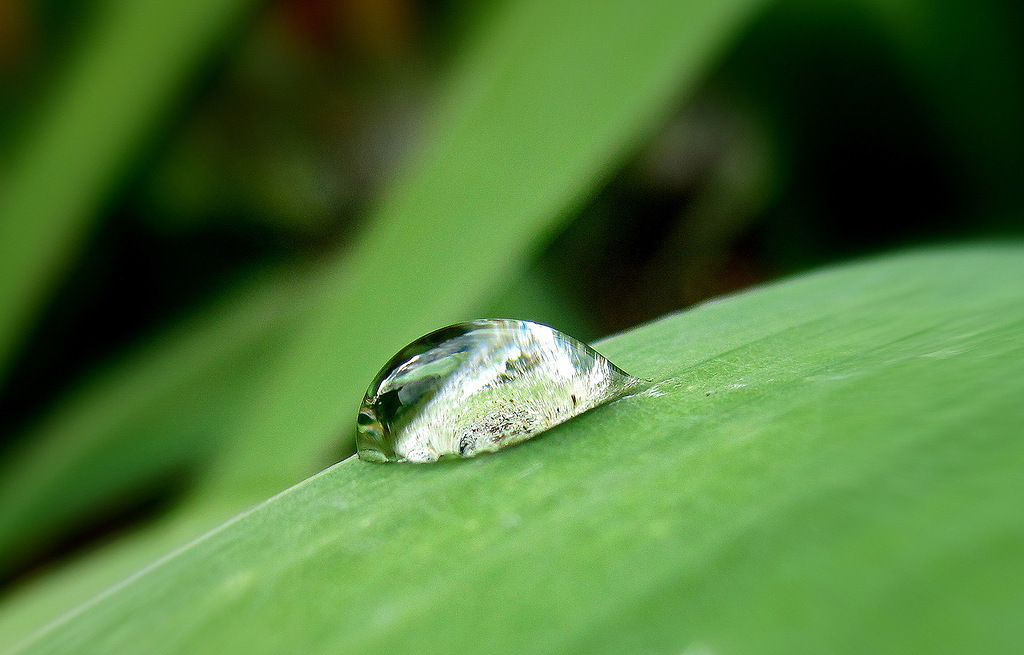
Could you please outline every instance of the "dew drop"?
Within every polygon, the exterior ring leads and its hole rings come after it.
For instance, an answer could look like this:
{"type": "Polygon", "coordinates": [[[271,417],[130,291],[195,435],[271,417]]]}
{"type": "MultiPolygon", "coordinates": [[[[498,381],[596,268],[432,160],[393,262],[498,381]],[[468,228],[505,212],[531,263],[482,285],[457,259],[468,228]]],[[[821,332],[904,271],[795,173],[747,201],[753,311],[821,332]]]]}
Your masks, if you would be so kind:
{"type": "Polygon", "coordinates": [[[407,345],[385,365],[370,385],[358,415],[357,449],[361,459],[382,462],[433,462],[443,457],[466,458],[485,452],[493,452],[524,441],[590,409],[629,393],[641,383],[585,344],[549,327],[531,322],[506,319],[482,319],[441,328],[407,345]]]}

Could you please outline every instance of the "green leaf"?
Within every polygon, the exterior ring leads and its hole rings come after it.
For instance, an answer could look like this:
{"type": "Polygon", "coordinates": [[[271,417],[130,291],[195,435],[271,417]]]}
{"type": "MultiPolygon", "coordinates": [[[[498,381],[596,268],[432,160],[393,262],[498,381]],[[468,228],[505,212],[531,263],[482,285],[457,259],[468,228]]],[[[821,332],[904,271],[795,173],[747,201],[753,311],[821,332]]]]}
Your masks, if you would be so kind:
{"type": "Polygon", "coordinates": [[[1021,559],[1024,442],[1019,437],[1024,418],[1024,246],[993,246],[915,253],[808,275],[698,307],[607,340],[598,347],[627,371],[654,379],[652,386],[497,455],[431,465],[376,465],[350,459],[269,500],[133,577],[25,644],[22,653],[177,653],[544,652],[631,653],[1012,652],[1024,639],[1019,613],[1024,569],[1021,559]]]}
{"type": "MultiPolygon", "coordinates": [[[[322,301],[313,323],[293,330],[300,346],[284,356],[285,366],[274,375],[264,398],[248,405],[251,416],[236,429],[232,448],[216,464],[218,472],[206,488],[191,497],[182,512],[217,513],[231,506],[230,514],[307,475],[345,445],[357,402],[377,367],[405,342],[445,322],[470,317],[521,268],[536,247],[673,105],[679,94],[690,90],[758,1],[656,2],[640,13],[629,3],[607,0],[585,6],[569,1],[522,0],[508,4],[477,39],[456,71],[438,112],[437,126],[418,164],[370,218],[367,230],[334,259],[331,280],[313,291],[322,301]],[[217,509],[190,507],[200,501],[217,509]]],[[[129,421],[122,437],[94,433],[97,443],[128,445],[118,458],[104,460],[89,449],[69,454],[53,476],[45,472],[46,448],[39,449],[30,486],[43,479],[50,507],[74,490],[74,477],[59,473],[112,466],[111,481],[157,469],[182,452],[171,428],[161,436],[141,432],[129,421]],[[135,457],[131,453],[165,457],[158,461],[135,457]]],[[[37,608],[64,608],[69,597],[50,581],[23,590],[37,608]]],[[[72,566],[76,580],[90,580],[97,590],[117,580],[72,566]]],[[[223,380],[191,387],[197,395],[221,394],[223,380]]],[[[14,500],[23,519],[36,499],[14,500]]],[[[219,418],[214,426],[194,425],[217,437],[224,421],[219,418]]],[[[54,424],[75,423],[76,417],[56,415],[54,424]]],[[[98,477],[93,492],[114,488],[98,477]]],[[[101,570],[118,575],[118,566],[102,566],[101,570]]],[[[102,499],[101,493],[83,493],[83,498],[102,499]]],[[[161,393],[141,388],[162,403],[161,393]]]]}
{"type": "Polygon", "coordinates": [[[130,0],[113,0],[101,3],[91,30],[82,36],[82,47],[74,52],[67,69],[52,93],[50,105],[42,108],[19,156],[5,173],[0,196],[0,378],[5,374],[10,359],[37,311],[45,304],[51,287],[57,282],[117,180],[150,136],[199,64],[237,19],[250,0],[185,0],[173,2],[137,2],[130,0]]]}
{"type": "Polygon", "coordinates": [[[286,328],[291,328],[309,304],[302,300],[302,290],[320,278],[305,272],[277,271],[263,275],[153,338],[79,385],[22,438],[23,448],[7,457],[0,467],[0,578],[53,537],[59,537],[105,510],[125,504],[133,493],[186,468],[199,468],[216,450],[240,410],[246,411],[274,358],[281,350],[286,328]]]}
{"type": "Polygon", "coordinates": [[[366,386],[382,362],[409,341],[441,325],[472,316],[524,264],[539,245],[678,101],[681,93],[690,91],[759,0],[657,0],[638,11],[635,3],[613,0],[583,3],[572,0],[520,0],[504,5],[462,60],[439,110],[437,127],[419,163],[371,217],[368,228],[338,260],[332,281],[322,290],[324,300],[248,421],[243,422],[207,493],[252,503],[305,477],[326,449],[351,434],[353,417],[366,386]]]}
{"type": "Polygon", "coordinates": [[[190,542],[197,535],[216,526],[232,516],[232,512],[220,511],[206,507],[204,512],[193,510],[170,515],[119,534],[117,539],[81,554],[73,562],[48,568],[44,574],[31,579],[31,583],[15,588],[0,600],[0,653],[7,653],[12,646],[62,615],[70,611],[172,551],[190,542]]]}

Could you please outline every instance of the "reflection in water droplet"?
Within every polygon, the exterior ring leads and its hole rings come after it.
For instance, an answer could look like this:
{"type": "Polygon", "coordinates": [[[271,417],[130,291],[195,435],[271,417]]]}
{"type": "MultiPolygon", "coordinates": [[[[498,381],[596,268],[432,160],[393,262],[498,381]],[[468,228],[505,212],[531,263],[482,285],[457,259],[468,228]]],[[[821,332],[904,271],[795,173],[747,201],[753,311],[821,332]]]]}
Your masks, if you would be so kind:
{"type": "Polygon", "coordinates": [[[360,458],[372,461],[432,462],[442,457],[470,457],[483,452],[492,452],[523,441],[603,403],[625,395],[641,382],[618,368],[587,345],[567,335],[537,323],[504,319],[483,319],[442,328],[417,340],[392,357],[372,382],[359,412],[357,445],[360,458]]]}

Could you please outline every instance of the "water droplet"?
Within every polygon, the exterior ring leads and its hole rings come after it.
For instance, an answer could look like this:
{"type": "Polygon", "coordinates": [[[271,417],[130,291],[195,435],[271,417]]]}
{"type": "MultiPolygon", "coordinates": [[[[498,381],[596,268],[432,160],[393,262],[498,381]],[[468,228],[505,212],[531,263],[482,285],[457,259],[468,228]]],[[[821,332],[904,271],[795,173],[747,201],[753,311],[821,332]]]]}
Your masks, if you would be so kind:
{"type": "Polygon", "coordinates": [[[531,322],[506,319],[483,319],[445,327],[418,339],[397,353],[375,377],[364,399],[358,418],[357,448],[360,458],[372,461],[432,462],[442,457],[465,458],[515,445],[586,411],[628,393],[640,383],[584,343],[549,327],[531,322]]]}

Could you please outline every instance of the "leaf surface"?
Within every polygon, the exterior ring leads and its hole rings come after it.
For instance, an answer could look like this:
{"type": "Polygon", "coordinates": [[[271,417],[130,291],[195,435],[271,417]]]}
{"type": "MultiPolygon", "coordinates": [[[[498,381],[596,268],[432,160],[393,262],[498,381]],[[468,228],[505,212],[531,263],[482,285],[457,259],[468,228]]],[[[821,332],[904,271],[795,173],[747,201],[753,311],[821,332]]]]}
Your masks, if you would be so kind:
{"type": "Polygon", "coordinates": [[[1021,517],[1024,403],[1024,248],[1014,245],[914,253],[818,272],[701,306],[605,340],[598,349],[633,374],[654,379],[651,386],[496,455],[432,465],[376,465],[348,459],[245,513],[119,586],[26,644],[23,653],[420,652],[751,652],[1010,652],[1024,637],[1017,615],[1022,600],[1021,517]]]}

